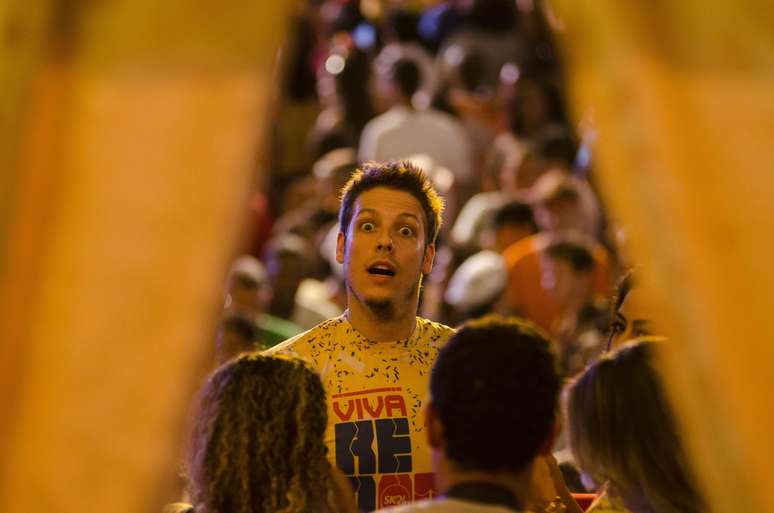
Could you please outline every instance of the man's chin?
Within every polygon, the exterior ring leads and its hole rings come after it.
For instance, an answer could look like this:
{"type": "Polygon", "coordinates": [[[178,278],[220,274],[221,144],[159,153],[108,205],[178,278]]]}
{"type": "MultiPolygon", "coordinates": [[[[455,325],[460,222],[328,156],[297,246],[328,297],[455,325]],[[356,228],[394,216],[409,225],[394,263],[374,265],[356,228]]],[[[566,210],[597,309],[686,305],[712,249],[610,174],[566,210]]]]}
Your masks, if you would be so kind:
{"type": "Polygon", "coordinates": [[[395,315],[395,305],[393,300],[388,298],[367,298],[364,303],[367,308],[378,318],[384,321],[393,319],[395,315]]]}

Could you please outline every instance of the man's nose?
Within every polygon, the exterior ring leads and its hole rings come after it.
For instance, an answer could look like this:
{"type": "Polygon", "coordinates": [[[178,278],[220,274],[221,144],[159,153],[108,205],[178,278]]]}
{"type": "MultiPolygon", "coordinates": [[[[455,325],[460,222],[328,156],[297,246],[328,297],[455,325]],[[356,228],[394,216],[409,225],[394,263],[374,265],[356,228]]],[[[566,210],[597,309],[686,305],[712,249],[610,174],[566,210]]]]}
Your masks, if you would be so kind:
{"type": "Polygon", "coordinates": [[[393,249],[393,244],[392,239],[387,231],[384,231],[379,237],[377,241],[377,250],[382,251],[386,251],[391,252],[393,249]]]}

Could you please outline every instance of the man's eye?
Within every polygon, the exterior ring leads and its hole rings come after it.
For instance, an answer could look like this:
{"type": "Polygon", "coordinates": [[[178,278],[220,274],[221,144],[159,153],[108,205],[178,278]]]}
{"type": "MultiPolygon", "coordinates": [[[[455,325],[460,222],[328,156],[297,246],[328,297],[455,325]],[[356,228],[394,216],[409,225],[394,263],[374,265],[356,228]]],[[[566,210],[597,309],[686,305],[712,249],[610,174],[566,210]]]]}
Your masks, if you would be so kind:
{"type": "Polygon", "coordinates": [[[370,232],[374,230],[375,229],[375,225],[371,222],[362,222],[360,226],[361,230],[365,232],[370,232]]]}
{"type": "Polygon", "coordinates": [[[409,227],[405,226],[400,228],[399,232],[402,236],[409,237],[413,236],[414,234],[414,230],[409,227]]]}

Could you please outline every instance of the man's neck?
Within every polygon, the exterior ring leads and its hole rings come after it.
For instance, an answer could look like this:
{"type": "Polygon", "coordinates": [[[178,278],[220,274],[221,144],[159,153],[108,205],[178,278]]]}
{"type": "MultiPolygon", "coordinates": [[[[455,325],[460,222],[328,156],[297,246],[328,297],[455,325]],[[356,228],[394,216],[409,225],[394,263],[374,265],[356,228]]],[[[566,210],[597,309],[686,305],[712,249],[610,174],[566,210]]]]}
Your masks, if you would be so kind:
{"type": "Polygon", "coordinates": [[[416,308],[412,309],[406,309],[406,313],[387,320],[382,319],[376,315],[367,307],[355,301],[348,301],[347,318],[350,324],[362,335],[369,340],[377,342],[387,342],[405,339],[411,336],[416,326],[416,314],[411,312],[416,312],[416,308]]]}
{"type": "Polygon", "coordinates": [[[435,468],[437,485],[440,493],[445,495],[453,486],[469,483],[484,483],[498,486],[510,492],[518,503],[523,506],[528,499],[531,480],[532,464],[517,474],[504,472],[462,471],[445,461],[435,468]]]}

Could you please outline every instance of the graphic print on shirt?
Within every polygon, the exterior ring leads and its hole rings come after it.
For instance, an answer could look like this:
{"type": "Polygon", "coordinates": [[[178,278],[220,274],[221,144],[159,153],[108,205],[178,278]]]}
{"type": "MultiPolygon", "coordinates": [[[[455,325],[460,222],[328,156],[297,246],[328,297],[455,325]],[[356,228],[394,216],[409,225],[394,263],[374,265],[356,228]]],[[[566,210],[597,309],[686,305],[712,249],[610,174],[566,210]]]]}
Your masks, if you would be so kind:
{"type": "Polygon", "coordinates": [[[401,387],[384,387],[338,394],[331,396],[335,439],[335,463],[349,479],[356,493],[359,509],[365,511],[431,498],[435,495],[432,473],[414,473],[409,412],[401,387]]]}

